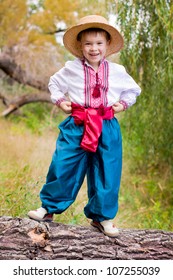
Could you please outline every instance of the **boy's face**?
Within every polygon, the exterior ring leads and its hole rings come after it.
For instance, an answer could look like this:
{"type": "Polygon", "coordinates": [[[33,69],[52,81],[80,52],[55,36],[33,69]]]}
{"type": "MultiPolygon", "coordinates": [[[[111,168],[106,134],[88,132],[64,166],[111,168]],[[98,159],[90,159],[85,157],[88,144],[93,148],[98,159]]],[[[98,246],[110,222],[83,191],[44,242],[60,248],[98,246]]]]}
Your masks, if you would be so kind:
{"type": "Polygon", "coordinates": [[[90,33],[86,33],[82,34],[81,43],[81,50],[82,48],[83,55],[88,61],[93,68],[97,71],[100,61],[105,57],[108,45],[109,45],[109,41],[107,40],[106,35],[104,32],[88,32],[90,33]]]}

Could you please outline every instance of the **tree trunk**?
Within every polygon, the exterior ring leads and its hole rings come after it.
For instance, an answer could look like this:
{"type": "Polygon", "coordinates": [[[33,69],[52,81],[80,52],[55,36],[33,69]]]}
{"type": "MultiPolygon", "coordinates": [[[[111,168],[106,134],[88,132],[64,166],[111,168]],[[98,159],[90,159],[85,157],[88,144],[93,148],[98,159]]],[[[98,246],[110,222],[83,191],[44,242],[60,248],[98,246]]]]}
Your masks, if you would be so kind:
{"type": "Polygon", "coordinates": [[[173,233],[160,230],[145,230],[123,229],[120,230],[120,235],[115,238],[110,238],[104,235],[94,228],[88,227],[67,225],[56,223],[41,223],[28,219],[24,218],[0,217],[0,260],[15,260],[66,260],[89,260],[93,259],[114,260],[137,260],[148,259],[156,260],[173,259],[173,233]]]}

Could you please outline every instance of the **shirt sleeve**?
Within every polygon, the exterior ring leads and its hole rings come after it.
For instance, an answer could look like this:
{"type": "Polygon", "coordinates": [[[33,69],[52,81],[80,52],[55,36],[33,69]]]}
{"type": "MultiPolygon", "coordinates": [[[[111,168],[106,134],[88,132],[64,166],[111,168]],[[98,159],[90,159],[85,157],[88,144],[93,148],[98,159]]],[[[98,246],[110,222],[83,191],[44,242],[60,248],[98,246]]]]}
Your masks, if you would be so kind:
{"type": "Polygon", "coordinates": [[[65,100],[67,100],[67,98],[65,94],[67,94],[68,90],[68,72],[66,68],[67,67],[64,67],[61,69],[52,76],[50,78],[48,85],[49,90],[51,94],[51,99],[53,103],[58,104],[62,101],[65,100]]]}
{"type": "Polygon", "coordinates": [[[121,69],[123,69],[121,77],[122,89],[120,97],[120,101],[122,101],[126,103],[127,104],[127,108],[131,106],[136,102],[137,96],[139,96],[141,92],[141,89],[131,76],[127,73],[124,67],[121,69]]]}

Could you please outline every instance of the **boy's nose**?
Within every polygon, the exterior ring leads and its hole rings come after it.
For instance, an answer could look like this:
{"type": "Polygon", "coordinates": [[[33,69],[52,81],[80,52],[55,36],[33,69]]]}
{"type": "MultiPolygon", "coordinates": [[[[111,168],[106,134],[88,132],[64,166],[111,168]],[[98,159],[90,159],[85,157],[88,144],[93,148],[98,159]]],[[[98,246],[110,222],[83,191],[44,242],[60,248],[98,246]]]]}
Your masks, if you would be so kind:
{"type": "Polygon", "coordinates": [[[92,49],[93,51],[97,49],[96,45],[94,43],[91,47],[91,51],[92,49]]]}

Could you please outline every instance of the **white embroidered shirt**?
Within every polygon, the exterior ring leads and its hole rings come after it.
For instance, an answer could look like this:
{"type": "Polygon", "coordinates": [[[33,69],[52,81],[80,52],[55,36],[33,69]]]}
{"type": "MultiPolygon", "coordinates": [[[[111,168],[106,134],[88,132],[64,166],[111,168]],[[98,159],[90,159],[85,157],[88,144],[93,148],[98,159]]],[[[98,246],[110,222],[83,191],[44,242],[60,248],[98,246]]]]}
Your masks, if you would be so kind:
{"type": "Polygon", "coordinates": [[[92,92],[96,82],[96,72],[87,61],[83,62],[81,59],[77,58],[73,61],[66,62],[65,66],[53,75],[50,79],[48,86],[51,94],[51,98],[52,102],[57,104],[61,102],[61,100],[68,99],[66,98],[67,94],[70,100],[70,101],[81,105],[82,106],[97,108],[102,104],[106,106],[111,106],[119,101],[124,101],[128,107],[132,106],[136,101],[137,96],[140,94],[141,90],[137,83],[133,79],[125,70],[124,66],[114,63],[104,60],[101,62],[98,71],[98,76],[100,83],[104,86],[106,82],[107,88],[104,98],[101,89],[101,96],[97,98],[92,98],[92,92]],[[109,69],[106,71],[108,77],[103,77],[103,63],[106,61],[109,69]],[[88,67],[89,71],[90,78],[88,83],[86,77],[86,71],[83,63],[88,67]],[[86,97],[86,87],[89,88],[90,94],[89,101],[86,97]],[[104,81],[102,80],[106,78],[106,81],[104,81]]]}

